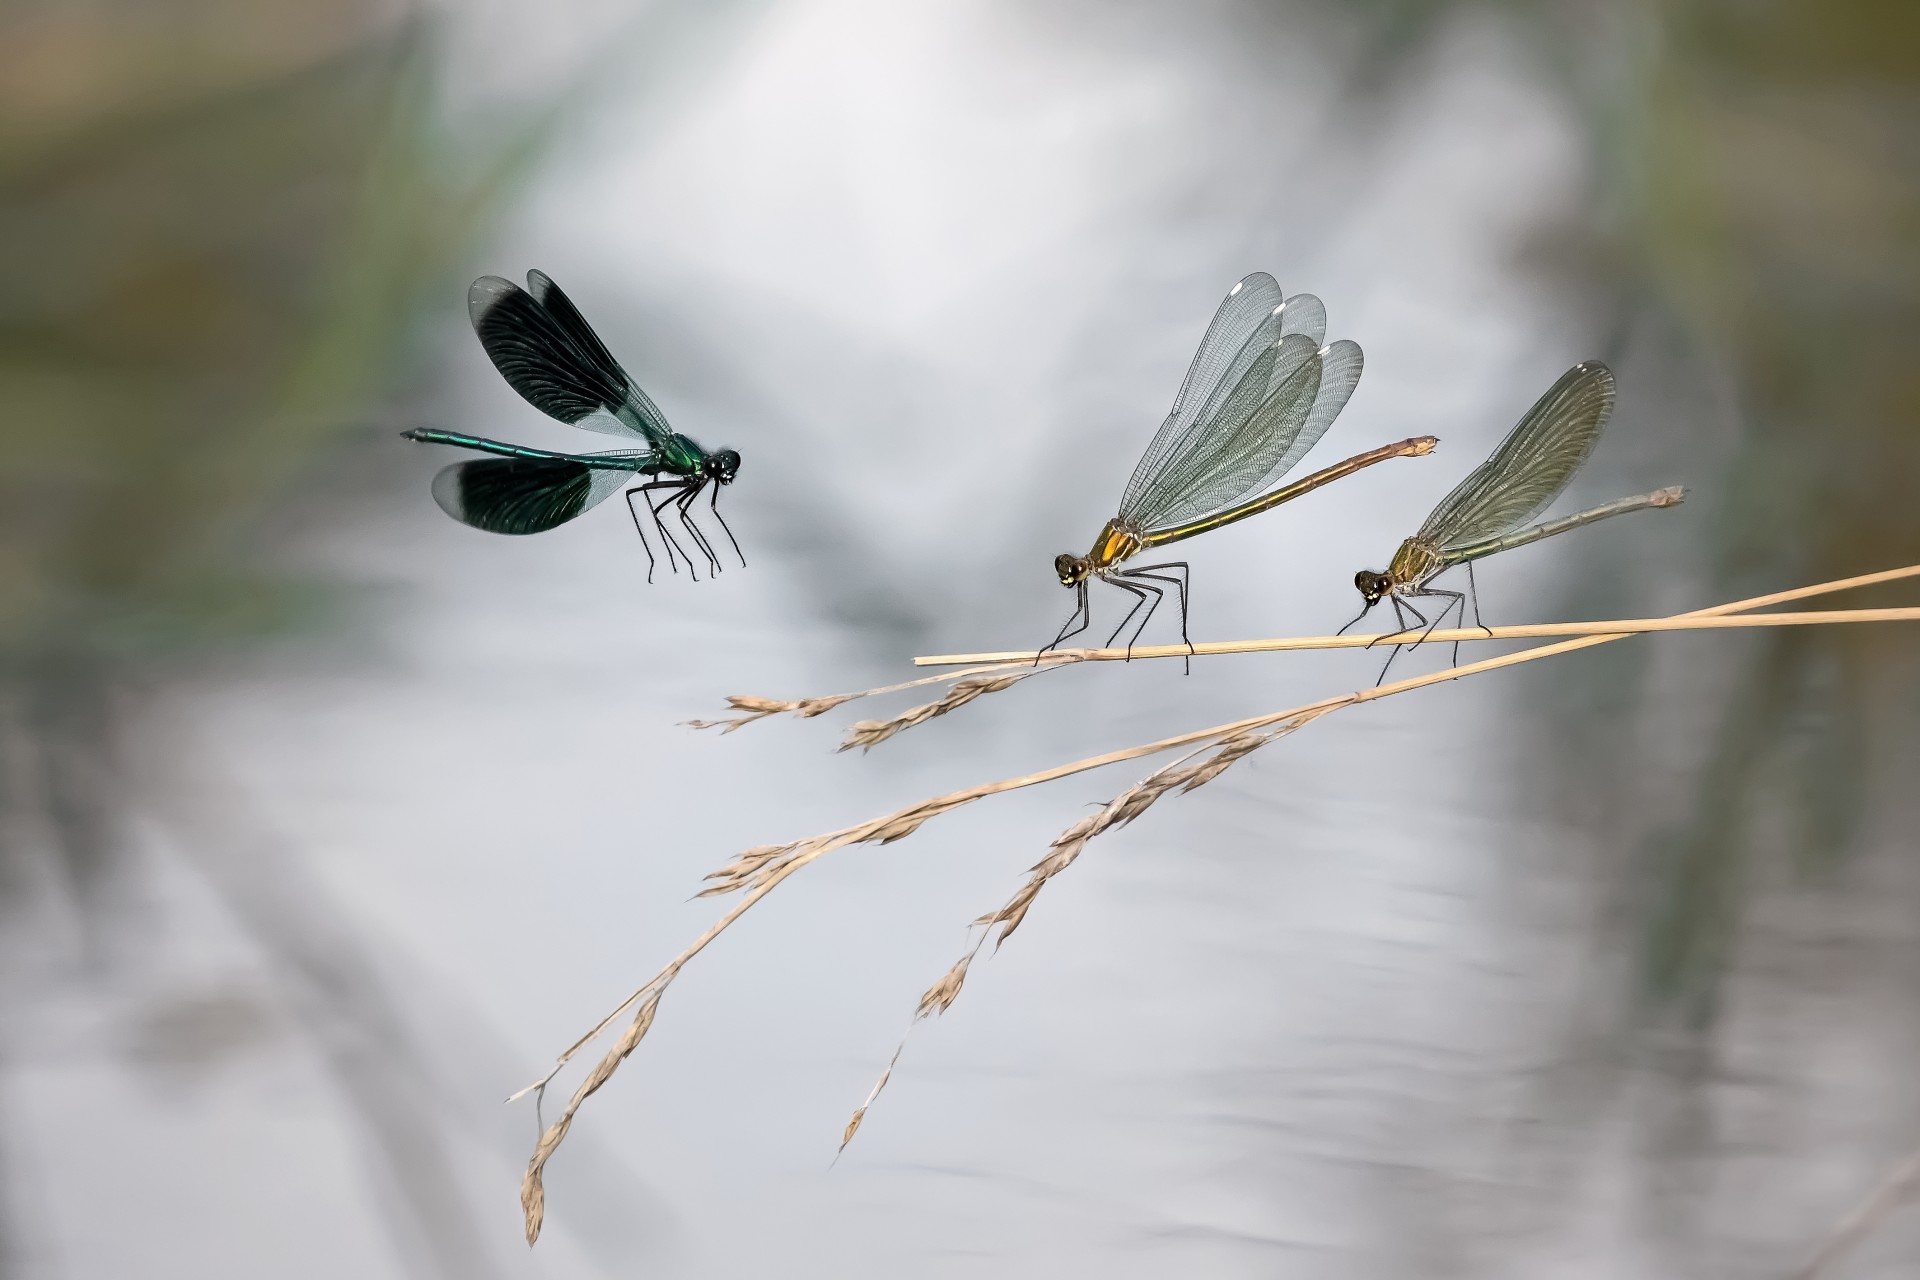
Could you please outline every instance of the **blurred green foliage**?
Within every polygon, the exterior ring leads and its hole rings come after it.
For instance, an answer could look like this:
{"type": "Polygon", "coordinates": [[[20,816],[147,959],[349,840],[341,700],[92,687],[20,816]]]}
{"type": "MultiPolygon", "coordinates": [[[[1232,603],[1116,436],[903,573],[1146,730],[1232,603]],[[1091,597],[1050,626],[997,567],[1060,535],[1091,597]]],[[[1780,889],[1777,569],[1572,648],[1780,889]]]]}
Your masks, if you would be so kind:
{"type": "MultiPolygon", "coordinates": [[[[485,146],[456,135],[437,107],[439,63],[432,28],[377,0],[241,5],[222,0],[107,0],[86,6],[25,2],[0,17],[0,240],[8,255],[0,338],[0,657],[32,678],[42,726],[104,722],[90,691],[102,662],[282,625],[305,597],[255,560],[251,525],[330,439],[362,422],[407,370],[419,308],[445,298],[486,215],[537,149],[546,117],[485,146]]],[[[1920,561],[1920,358],[1920,12],[1912,0],[1758,3],[1753,0],[1474,0],[1510,19],[1542,55],[1539,66],[1590,124],[1595,178],[1582,252],[1607,291],[1676,325],[1733,392],[1735,431],[1723,475],[1695,477],[1691,509],[1713,513],[1702,601],[1920,561]]],[[[1768,832],[1787,831],[1805,866],[1831,865],[1896,779],[1875,768],[1917,745],[1914,646],[1898,629],[1839,628],[1724,643],[1740,664],[1722,683],[1682,815],[1647,848],[1643,923],[1646,990],[1704,1020],[1737,936],[1750,860],[1768,832]]],[[[1467,0],[1372,0],[1375,41],[1358,88],[1378,91],[1467,0]]],[[[1581,767],[1563,781],[1591,789],[1596,776],[1581,767]]]]}
{"type": "MultiPolygon", "coordinates": [[[[1648,6],[1639,64],[1620,86],[1620,145],[1602,148],[1606,180],[1624,195],[1619,235],[1652,284],[1734,382],[1740,431],[1727,474],[1714,480],[1720,504],[1711,574],[1716,599],[1752,584],[1828,580],[1920,561],[1920,177],[1920,8],[1906,0],[1757,4],[1724,0],[1666,0],[1648,6]]],[[[1913,638],[1897,628],[1835,628],[1752,641],[1719,709],[1720,722],[1685,819],[1656,842],[1649,864],[1661,883],[1647,923],[1647,988],[1699,1021],[1710,1017],[1741,914],[1741,890],[1763,830],[1784,832],[1805,865],[1819,866],[1850,850],[1875,802],[1902,799],[1900,779],[1874,762],[1910,758],[1920,724],[1913,638]]]]}
{"type": "Polygon", "coordinates": [[[414,319],[425,298],[441,299],[485,212],[533,150],[537,125],[479,154],[451,135],[435,103],[437,60],[431,27],[366,0],[250,6],[120,0],[105,5],[25,8],[6,18],[0,52],[0,242],[8,247],[7,287],[0,304],[0,649],[14,665],[69,665],[280,624],[299,597],[249,561],[248,523],[331,438],[361,422],[407,368],[414,319]]]}
{"type": "MultiPolygon", "coordinates": [[[[1353,8],[1371,25],[1353,95],[1387,92],[1463,11],[1497,15],[1535,55],[1540,75],[1585,123],[1592,161],[1586,201],[1560,225],[1538,228],[1526,261],[1584,297],[1601,330],[1642,337],[1679,368],[1629,361],[1622,374],[1691,388],[1721,412],[1674,423],[1666,455],[1693,489],[1688,518],[1710,535],[1697,564],[1668,565],[1694,605],[1920,562],[1920,22],[1913,0],[1369,0],[1353,8]]],[[[1661,687],[1645,646],[1621,646],[1537,677],[1558,712],[1525,738],[1520,768],[1585,816],[1637,813],[1672,800],[1634,745],[1635,726],[1666,705],[1708,703],[1682,783],[1683,808],[1621,872],[1640,936],[1640,990],[1651,1012],[1711,1022],[1756,881],[1754,859],[1784,846],[1804,872],[1832,874],[1875,815],[1905,796],[1896,765],[1920,746],[1920,660],[1904,629],[1858,627],[1718,640],[1712,689],[1661,687]]],[[[1615,541],[1569,544],[1561,610],[1568,617],[1633,608],[1615,541]]],[[[1834,606],[1912,602],[1897,586],[1833,599],[1834,606]]]]}
{"type": "MultiPolygon", "coordinates": [[[[207,0],[96,0],[88,4],[11,6],[0,18],[0,240],[8,257],[0,308],[0,725],[9,747],[0,780],[10,838],[0,842],[0,905],[28,914],[44,879],[17,871],[43,847],[12,820],[31,814],[45,838],[46,859],[80,906],[89,958],[105,957],[102,907],[129,905],[102,892],[124,857],[123,818],[133,802],[119,750],[127,679],[155,657],[285,629],[312,609],[318,588],[291,580],[259,552],[263,516],[331,441],[360,430],[415,362],[415,317],[459,295],[457,274],[485,219],[540,147],[559,102],[480,142],[460,136],[443,111],[441,42],[432,24],[371,0],[252,4],[207,0]]],[[[397,1190],[386,1211],[432,1275],[490,1276],[434,1121],[381,1106],[417,1087],[420,1073],[386,993],[316,894],[298,898],[296,912],[243,877],[221,886],[241,921],[253,926],[364,1127],[368,1159],[397,1190]],[[359,1046],[392,1046],[371,1061],[359,1046]]],[[[0,1272],[10,1224],[0,1212],[0,1272]]]]}

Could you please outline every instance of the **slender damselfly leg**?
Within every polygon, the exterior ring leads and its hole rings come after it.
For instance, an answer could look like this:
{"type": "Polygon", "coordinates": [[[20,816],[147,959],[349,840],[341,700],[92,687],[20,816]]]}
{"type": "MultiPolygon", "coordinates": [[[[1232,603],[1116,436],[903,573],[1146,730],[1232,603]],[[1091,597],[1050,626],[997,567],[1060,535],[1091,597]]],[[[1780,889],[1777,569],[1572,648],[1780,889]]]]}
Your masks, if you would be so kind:
{"type": "MultiPolygon", "coordinates": [[[[1416,647],[1426,642],[1427,638],[1444,622],[1449,612],[1453,611],[1456,607],[1460,610],[1461,620],[1464,624],[1465,597],[1463,593],[1431,588],[1423,588],[1414,593],[1422,598],[1441,598],[1447,600],[1436,616],[1434,622],[1428,625],[1418,640],[1414,641],[1412,647],[1416,647]]],[[[1457,665],[1457,640],[1456,642],[1455,665],[1457,665]]]]}
{"type": "MultiPolygon", "coordinates": [[[[1480,621],[1472,571],[1472,563],[1469,559],[1466,563],[1469,582],[1468,594],[1424,587],[1412,593],[1417,596],[1448,599],[1449,603],[1440,610],[1435,626],[1443,625],[1448,612],[1454,612],[1461,629],[1465,629],[1466,600],[1470,594],[1473,601],[1477,627],[1492,636],[1491,630],[1480,621]]],[[[1451,665],[1459,666],[1459,640],[1453,642],[1451,665]]],[[[1416,645],[1425,641],[1427,637],[1423,635],[1416,645]]]]}
{"type": "Polygon", "coordinates": [[[1091,618],[1088,584],[1084,580],[1077,584],[1077,603],[1073,613],[1053,640],[1036,652],[1034,666],[1038,665],[1041,657],[1048,651],[1058,648],[1064,641],[1085,631],[1090,624],[1091,618]]]}
{"type": "Polygon", "coordinates": [[[691,505],[697,498],[701,486],[697,484],[690,488],[674,503],[681,522],[708,560],[710,569],[710,579],[716,577],[722,568],[718,558],[704,534],[692,521],[689,513],[691,505]]]}
{"type": "MultiPolygon", "coordinates": [[[[1465,596],[1461,593],[1432,592],[1427,594],[1442,595],[1451,594],[1459,598],[1453,604],[1442,610],[1440,617],[1443,623],[1449,608],[1456,609],[1456,618],[1461,629],[1465,629],[1465,596]]],[[[1456,639],[1453,643],[1450,665],[1459,666],[1459,647],[1460,641],[1456,639]]]]}
{"type": "MultiPolygon", "coordinates": [[[[1411,614],[1417,619],[1420,626],[1427,627],[1431,625],[1425,615],[1408,601],[1403,600],[1398,594],[1387,596],[1395,608],[1396,622],[1400,624],[1400,630],[1392,634],[1405,634],[1411,632],[1414,628],[1407,626],[1402,609],[1411,614]]],[[[1376,681],[1375,688],[1384,682],[1384,677],[1406,642],[1402,641],[1395,644],[1376,681]]],[[[1387,637],[1378,637],[1373,643],[1377,643],[1387,637]]],[[[1371,642],[1367,647],[1372,648],[1371,642]]]]}
{"type": "MultiPolygon", "coordinates": [[[[1472,601],[1476,627],[1488,633],[1488,638],[1492,638],[1492,630],[1483,623],[1478,606],[1477,589],[1474,579],[1473,560],[1466,560],[1465,565],[1467,571],[1469,584],[1468,591],[1472,601]]],[[[1464,625],[1464,616],[1462,620],[1464,625]]]]}
{"type": "Polygon", "coordinates": [[[664,488],[671,490],[656,504],[649,501],[650,511],[656,525],[656,529],[670,548],[679,553],[686,561],[689,572],[694,581],[698,580],[691,557],[680,547],[660,516],[664,508],[678,499],[688,482],[681,480],[658,481],[643,487],[647,489],[664,488]]]}
{"type": "Polygon", "coordinates": [[[742,567],[746,567],[744,555],[724,518],[717,510],[717,502],[721,487],[716,483],[713,487],[710,502],[710,508],[716,520],[727,535],[741,563],[742,567]]]}
{"type": "MultiPolygon", "coordinates": [[[[1140,623],[1143,629],[1163,595],[1162,589],[1132,582],[1116,574],[1106,579],[1112,585],[1137,597],[1136,602],[1108,640],[1106,647],[1111,648],[1115,640],[1143,605],[1147,606],[1147,613],[1140,623]]],[[[1131,661],[1131,649],[1139,633],[1138,628],[1126,647],[1127,651],[1126,661],[1131,661]]]]}
{"type": "Polygon", "coordinates": [[[668,551],[671,571],[678,573],[678,566],[675,553],[686,560],[690,575],[692,571],[692,560],[678,544],[660,518],[661,509],[675,498],[687,482],[677,478],[670,480],[658,480],[639,486],[636,491],[643,492],[658,489],[673,490],[658,504],[654,504],[650,498],[646,500],[652,517],[668,551]]]}
{"type": "Polygon", "coordinates": [[[719,562],[704,534],[690,519],[689,510],[704,485],[704,481],[699,481],[683,490],[673,503],[677,516],[697,548],[701,550],[709,564],[710,578],[716,577],[720,570],[719,562]]]}
{"type": "Polygon", "coordinates": [[[1338,630],[1335,635],[1344,635],[1347,630],[1366,617],[1374,605],[1366,604],[1356,616],[1338,630]]]}
{"type": "MultiPolygon", "coordinates": [[[[1429,588],[1422,588],[1412,594],[1425,598],[1442,598],[1447,601],[1436,615],[1434,622],[1428,625],[1419,639],[1414,641],[1410,647],[1417,647],[1425,642],[1430,635],[1443,624],[1449,612],[1458,608],[1461,622],[1464,627],[1465,599],[1463,593],[1429,588]]],[[[1453,642],[1452,666],[1458,666],[1458,640],[1453,642]]]]}
{"type": "MultiPolygon", "coordinates": [[[[684,484],[665,497],[653,508],[657,524],[664,526],[661,521],[661,514],[667,507],[672,506],[692,537],[697,548],[702,549],[711,567],[714,559],[710,549],[704,546],[697,531],[687,524],[685,513],[685,504],[689,490],[688,485],[684,484]]],[[[690,574],[698,581],[697,576],[693,569],[691,555],[687,556],[690,574]]]]}
{"type": "MultiPolygon", "coordinates": [[[[1190,570],[1187,562],[1165,562],[1127,571],[1127,576],[1166,583],[1177,588],[1180,613],[1181,637],[1189,652],[1183,659],[1183,670],[1190,674],[1190,660],[1195,652],[1188,632],[1188,577],[1190,570]],[[1163,574],[1152,572],[1161,569],[1180,569],[1180,574],[1163,574]]],[[[1144,620],[1140,630],[1144,632],[1144,620]]]]}
{"type": "MultiPolygon", "coordinates": [[[[1395,610],[1397,629],[1373,637],[1363,648],[1370,649],[1380,643],[1401,635],[1409,634],[1415,630],[1428,625],[1428,619],[1422,614],[1400,593],[1394,592],[1384,597],[1395,610]],[[1418,620],[1416,624],[1409,625],[1405,617],[1409,612],[1418,620]]],[[[1393,644],[1396,650],[1410,642],[1401,639],[1393,644]]]]}
{"type": "Polygon", "coordinates": [[[1181,641],[1187,645],[1187,653],[1181,660],[1184,672],[1192,673],[1192,642],[1187,637],[1187,591],[1183,591],[1184,583],[1172,574],[1152,574],[1138,570],[1127,570],[1127,577],[1142,589],[1154,592],[1154,601],[1146,611],[1146,618],[1140,618],[1140,626],[1133,631],[1133,639],[1127,642],[1127,658],[1133,658],[1133,648],[1140,640],[1160,603],[1165,597],[1165,587],[1150,587],[1146,581],[1163,581],[1177,593],[1181,607],[1181,641]]]}
{"type": "MultiPolygon", "coordinates": [[[[1468,577],[1468,594],[1471,600],[1475,619],[1475,626],[1485,632],[1489,639],[1493,638],[1492,629],[1486,626],[1482,620],[1478,605],[1477,587],[1474,580],[1473,560],[1464,561],[1468,577]]],[[[1458,666],[1458,645],[1456,641],[1454,665],[1458,666]]],[[[1464,628],[1464,608],[1460,615],[1461,624],[1464,628]]]]}
{"type": "Polygon", "coordinates": [[[653,580],[653,574],[656,564],[656,560],[645,534],[632,497],[641,490],[637,487],[625,491],[626,501],[638,535],[641,539],[649,561],[646,581],[650,585],[653,580]]]}

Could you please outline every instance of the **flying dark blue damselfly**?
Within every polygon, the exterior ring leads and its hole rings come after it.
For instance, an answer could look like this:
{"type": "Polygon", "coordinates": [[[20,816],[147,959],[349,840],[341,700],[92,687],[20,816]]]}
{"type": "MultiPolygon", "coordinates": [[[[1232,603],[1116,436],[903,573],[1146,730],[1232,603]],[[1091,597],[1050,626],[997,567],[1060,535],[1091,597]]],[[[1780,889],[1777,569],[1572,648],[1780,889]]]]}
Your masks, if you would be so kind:
{"type": "Polygon", "coordinates": [[[716,508],[720,488],[733,482],[741,460],[733,449],[710,451],[670,427],[660,409],[621,367],[560,288],[543,272],[532,270],[526,291],[504,278],[483,275],[468,291],[468,314],[484,350],[510,386],[537,409],[569,425],[645,443],[645,448],[597,453],[551,452],[449,431],[420,428],[401,433],[410,440],[451,445],[498,456],[452,464],[435,475],[431,492],[442,509],[457,520],[487,532],[517,535],[544,532],[577,517],[624,486],[630,513],[648,556],[650,582],[655,561],[634,499],[642,496],[675,572],[682,557],[695,578],[694,563],[664,524],[663,512],[670,507],[713,573],[720,572],[719,558],[691,516],[692,503],[711,485],[710,509],[739,556],[739,545],[716,508]]]}
{"type": "MultiPolygon", "coordinates": [[[[1568,370],[1522,418],[1492,454],[1436,506],[1416,534],[1403,541],[1385,571],[1362,570],[1354,578],[1364,602],[1362,610],[1341,632],[1352,626],[1383,598],[1391,601],[1402,632],[1409,631],[1408,613],[1430,634],[1455,609],[1463,626],[1466,596],[1472,594],[1476,626],[1481,626],[1472,565],[1480,558],[1634,510],[1675,506],[1685,498],[1685,487],[1673,486],[1529,526],[1559,495],[1591,453],[1615,401],[1615,378],[1604,364],[1590,360],[1568,370]],[[1459,564],[1468,568],[1468,593],[1434,588],[1431,581],[1459,564]],[[1416,598],[1445,600],[1432,622],[1411,602],[1416,598]]],[[[1381,673],[1381,680],[1400,648],[1396,645],[1381,673]]]]}
{"type": "Polygon", "coordinates": [[[1088,582],[1096,577],[1137,597],[1108,642],[1110,646],[1144,605],[1146,611],[1128,642],[1129,649],[1143,631],[1169,585],[1178,589],[1182,641],[1188,643],[1188,563],[1180,561],[1121,567],[1142,551],[1182,540],[1260,513],[1335,480],[1389,458],[1429,454],[1437,442],[1431,435],[1407,439],[1347,459],[1281,488],[1261,492],[1292,468],[1324,434],[1347,403],[1362,373],[1362,349],[1349,339],[1323,345],[1327,314],[1319,298],[1304,293],[1286,299],[1272,276],[1256,272],[1239,281],[1223,300],[1205,334],[1170,413],[1137,465],[1115,516],[1105,524],[1087,555],[1061,554],[1054,562],[1060,583],[1078,591],[1076,610],[1047,649],[1055,648],[1091,625],[1088,582]]]}

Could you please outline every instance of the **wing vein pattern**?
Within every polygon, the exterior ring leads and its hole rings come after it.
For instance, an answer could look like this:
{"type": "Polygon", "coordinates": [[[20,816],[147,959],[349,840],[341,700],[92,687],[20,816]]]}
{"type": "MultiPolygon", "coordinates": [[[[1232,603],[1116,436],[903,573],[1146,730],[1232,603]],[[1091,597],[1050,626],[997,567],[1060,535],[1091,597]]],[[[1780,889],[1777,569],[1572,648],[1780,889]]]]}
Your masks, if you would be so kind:
{"type": "Polygon", "coordinates": [[[635,479],[632,470],[591,467],[583,462],[562,458],[491,458],[454,463],[438,471],[430,489],[437,504],[452,518],[486,532],[515,535],[545,532],[578,516],[635,479]]]}
{"type": "Polygon", "coordinates": [[[646,440],[658,450],[670,447],[673,433],[658,407],[615,360],[574,305],[550,278],[538,270],[528,272],[529,292],[498,276],[482,276],[469,288],[469,317],[485,351],[508,384],[537,409],[563,422],[589,430],[646,440]]]}
{"type": "Polygon", "coordinates": [[[1528,523],[1556,499],[1591,452],[1610,413],[1615,397],[1614,377],[1604,364],[1589,360],[1567,371],[1526,413],[1491,456],[1464,479],[1432,512],[1416,536],[1444,552],[1503,535],[1528,523]]]}
{"type": "Polygon", "coordinates": [[[1324,434],[1354,391],[1364,362],[1359,346],[1347,339],[1322,348],[1326,325],[1325,305],[1310,293],[1285,298],[1271,276],[1257,272],[1244,278],[1223,300],[1198,349],[1172,409],[1134,471],[1120,505],[1119,517],[1146,531],[1183,524],[1219,511],[1262,489],[1290,469],[1324,434]]]}

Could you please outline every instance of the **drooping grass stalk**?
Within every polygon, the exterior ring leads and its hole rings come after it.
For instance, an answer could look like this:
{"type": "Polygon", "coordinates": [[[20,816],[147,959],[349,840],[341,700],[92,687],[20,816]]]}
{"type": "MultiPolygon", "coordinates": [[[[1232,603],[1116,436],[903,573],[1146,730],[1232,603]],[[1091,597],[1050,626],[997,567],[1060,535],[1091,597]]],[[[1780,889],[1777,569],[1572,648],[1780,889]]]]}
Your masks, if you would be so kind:
{"type": "MultiPolygon", "coordinates": [[[[1920,607],[1732,616],[1696,616],[1478,628],[1399,632],[1372,636],[1330,636],[1283,638],[1199,644],[1190,654],[1186,645],[1153,646],[1133,649],[1089,649],[1047,654],[1039,664],[1032,653],[1015,653],[991,664],[967,667],[950,690],[940,698],[884,720],[860,720],[850,727],[838,750],[867,749],[929,719],[948,713],[987,693],[999,691],[1041,672],[1081,662],[1201,656],[1308,649],[1361,648],[1405,643],[1595,635],[1604,638],[1663,631],[1768,628],[1892,621],[1920,621],[1920,607]]],[[[935,665],[950,660],[945,656],[915,658],[916,665],[935,665]]],[[[994,658],[996,654],[964,655],[968,660],[994,658]]]]}
{"type": "Polygon", "coordinates": [[[911,728],[1038,674],[1083,662],[1183,658],[1279,651],[1361,648],[1400,644],[1640,634],[1667,631],[1787,627],[1920,620],[1920,609],[1845,610],[1739,616],[1711,615],[1436,629],[1372,634],[1271,638],[1198,644],[1055,650],[1040,655],[1028,650],[915,657],[916,666],[965,665],[963,669],[860,691],[793,700],[734,694],[728,698],[729,707],[744,714],[726,719],[686,721],[689,727],[727,731],[782,713],[810,719],[854,700],[949,682],[953,685],[943,696],[884,720],[860,720],[850,727],[838,750],[871,747],[911,728]]]}
{"type": "MultiPolygon", "coordinates": [[[[696,720],[684,722],[688,727],[699,729],[720,728],[723,734],[768,716],[792,712],[797,718],[813,718],[848,701],[899,692],[909,689],[964,679],[977,674],[1000,672],[1005,664],[997,661],[974,670],[952,671],[859,691],[794,700],[785,700],[746,695],[730,695],[727,700],[731,709],[748,713],[741,716],[714,720],[696,720]]],[[[927,665],[923,659],[915,659],[917,664],[927,665]]]]}
{"type": "MultiPolygon", "coordinates": [[[[1286,709],[1209,727],[928,799],[858,824],[781,845],[758,845],[710,876],[705,895],[742,891],[742,898],[670,962],[566,1050],[545,1077],[512,1096],[540,1093],[574,1057],[632,1008],[628,1026],[572,1094],[560,1116],[542,1132],[523,1179],[522,1200],[528,1241],[537,1240],[544,1217],[543,1169],[566,1136],[581,1105],[611,1077],[651,1029],[661,997],[687,963],[794,872],[832,851],[860,843],[888,844],[909,837],[931,818],[986,798],[1131,760],[1187,748],[1189,753],[1124,790],[1103,809],[1064,831],[1007,904],[976,921],[986,927],[981,939],[920,999],[914,1021],[946,1010],[959,995],[968,967],[989,932],[1002,943],[1021,922],[1044,885],[1079,856],[1092,836],[1134,820],[1164,794],[1201,786],[1256,749],[1335,711],[1441,683],[1608,643],[1637,632],[1625,629],[1580,636],[1286,709]],[[1197,765],[1187,762],[1212,753],[1197,765]]],[[[1686,618],[1715,618],[1825,594],[1920,576],[1920,564],[1732,602],[1679,616],[1686,618]]],[[[842,1146],[851,1138],[890,1075],[892,1064],[850,1121],[842,1146]]]]}

